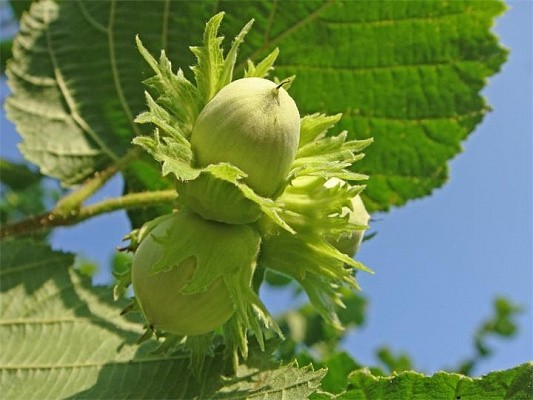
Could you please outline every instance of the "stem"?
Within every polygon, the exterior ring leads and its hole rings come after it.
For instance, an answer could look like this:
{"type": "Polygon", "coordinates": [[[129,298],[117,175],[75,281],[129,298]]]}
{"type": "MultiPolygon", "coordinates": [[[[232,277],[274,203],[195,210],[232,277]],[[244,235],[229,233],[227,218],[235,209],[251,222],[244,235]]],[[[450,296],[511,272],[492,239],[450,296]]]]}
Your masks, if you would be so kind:
{"type": "Polygon", "coordinates": [[[175,190],[166,190],[162,191],[158,191],[135,193],[129,194],[119,197],[107,199],[97,203],[79,208],[69,214],[59,213],[55,209],[49,212],[0,228],[0,238],[4,238],[10,236],[17,236],[44,229],[59,226],[69,226],[98,215],[111,212],[122,209],[130,209],[151,206],[163,203],[171,203],[177,198],[177,194],[175,190]]]}
{"type": "Polygon", "coordinates": [[[58,201],[52,212],[56,215],[69,216],[79,210],[83,202],[84,201],[91,196],[119,171],[139,156],[139,149],[135,149],[130,151],[113,165],[102,171],[97,172],[93,177],[89,179],[81,186],[77,189],[71,192],[58,201]]]}
{"type": "Polygon", "coordinates": [[[289,83],[290,81],[290,79],[286,79],[280,83],[276,86],[277,91],[278,90],[284,85],[289,83]]]}

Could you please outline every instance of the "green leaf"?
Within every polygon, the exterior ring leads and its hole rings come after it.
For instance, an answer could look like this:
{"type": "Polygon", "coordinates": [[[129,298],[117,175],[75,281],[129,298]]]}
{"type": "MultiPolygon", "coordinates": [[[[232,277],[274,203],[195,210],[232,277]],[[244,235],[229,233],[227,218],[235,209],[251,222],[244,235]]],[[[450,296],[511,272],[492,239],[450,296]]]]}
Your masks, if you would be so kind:
{"type": "Polygon", "coordinates": [[[11,39],[1,39],[0,42],[0,74],[2,75],[4,74],[6,70],[7,62],[12,56],[12,52],[13,40],[11,39]]]}
{"type": "Polygon", "coordinates": [[[214,399],[229,399],[233,400],[242,399],[263,399],[267,400],[284,399],[306,399],[318,388],[320,381],[325,374],[326,370],[313,371],[311,367],[307,367],[299,369],[294,367],[298,364],[294,364],[276,369],[258,373],[253,369],[249,369],[241,368],[234,379],[228,382],[214,397],[214,399]],[[259,382],[261,385],[257,388],[259,382]]]}
{"type": "MultiPolygon", "coordinates": [[[[22,151],[28,159],[39,165],[44,173],[57,177],[67,184],[76,183],[112,162],[129,148],[131,138],[141,132],[132,120],[144,107],[141,81],[149,75],[146,65],[135,49],[134,36],[138,33],[152,55],[164,49],[173,65],[181,67],[188,78],[192,75],[186,68],[195,61],[189,45],[200,45],[206,21],[222,9],[227,16],[221,29],[228,38],[236,37],[247,22],[254,18],[255,24],[240,47],[240,56],[234,71],[236,76],[243,74],[249,57],[255,63],[267,56],[260,73],[267,73],[272,61],[267,55],[280,48],[275,75],[281,77],[298,76],[290,90],[303,114],[321,112],[331,114],[344,113],[339,128],[348,130],[351,139],[376,139],[360,166],[371,177],[365,195],[365,203],[370,210],[382,210],[428,194],[447,180],[447,162],[461,150],[461,143],[481,120],[489,108],[480,94],[488,77],[497,72],[507,55],[490,30],[495,17],[502,13],[504,6],[500,0],[430,1],[331,1],[327,0],[298,2],[244,1],[171,2],[162,0],[144,1],[65,1],[58,3],[46,0],[33,4],[29,16],[24,18],[14,46],[14,61],[8,69],[9,81],[14,93],[7,102],[8,113],[23,138],[22,151]]],[[[223,68],[220,54],[215,56],[215,69],[223,68]]],[[[216,50],[219,43],[208,38],[209,47],[216,50]]]]}
{"type": "Polygon", "coordinates": [[[527,363],[508,370],[492,372],[480,378],[472,378],[453,373],[439,372],[431,376],[425,376],[416,372],[404,372],[396,375],[386,376],[374,376],[367,370],[361,370],[352,373],[349,378],[350,384],[349,388],[344,394],[337,397],[337,399],[356,400],[370,399],[375,400],[395,400],[399,399],[422,400],[430,399],[435,400],[447,400],[451,399],[464,400],[484,400],[491,399],[524,400],[530,399],[533,392],[533,363],[527,363]]]}
{"type": "MultiPolygon", "coordinates": [[[[125,182],[124,193],[142,192],[148,190],[164,190],[174,188],[174,183],[166,177],[162,177],[160,164],[155,161],[152,157],[147,154],[143,154],[140,158],[131,163],[122,171],[125,182]]],[[[145,222],[153,219],[158,216],[167,214],[172,211],[172,205],[163,204],[157,206],[149,207],[145,207],[141,209],[132,209],[127,211],[131,224],[134,229],[142,226],[145,222]]]]}
{"type": "MultiPolygon", "coordinates": [[[[496,37],[489,31],[495,17],[503,11],[505,5],[498,1],[371,1],[347,2],[300,2],[290,10],[292,25],[288,28],[284,16],[290,11],[283,7],[272,10],[272,25],[256,36],[251,33],[247,41],[252,49],[261,43],[280,47],[281,52],[276,65],[276,75],[283,76],[297,75],[291,91],[303,114],[317,112],[344,113],[339,128],[348,130],[351,138],[374,138],[375,142],[368,150],[365,159],[355,168],[371,177],[363,196],[370,211],[387,209],[392,205],[400,205],[409,199],[425,196],[445,182],[448,176],[447,162],[461,150],[460,144],[481,120],[488,108],[480,94],[487,77],[498,71],[506,56],[506,51],[498,45],[496,37]],[[301,51],[303,43],[312,43],[310,51],[301,51]]],[[[234,8],[228,5],[225,12],[230,13],[234,8]]]]}
{"type": "Polygon", "coordinates": [[[166,2],[116,2],[68,1],[57,3],[50,0],[33,3],[29,14],[22,18],[20,31],[14,42],[14,58],[7,72],[13,94],[6,102],[7,116],[16,123],[17,129],[23,138],[21,149],[27,159],[39,165],[43,173],[58,178],[65,184],[74,184],[113,163],[131,147],[131,138],[141,133],[140,127],[133,122],[135,116],[144,108],[142,79],[148,75],[147,66],[139,55],[134,42],[135,33],[146,36],[146,44],[155,49],[165,48],[166,35],[172,35],[177,27],[168,27],[164,15],[166,2]]]}
{"type": "Polygon", "coordinates": [[[299,148],[309,143],[326,134],[327,130],[331,128],[341,120],[343,114],[337,114],[332,116],[328,116],[324,114],[316,113],[304,116],[301,120],[299,148]]]}
{"type": "Polygon", "coordinates": [[[0,243],[0,339],[3,344],[0,356],[0,382],[3,398],[16,399],[72,398],[95,399],[218,398],[246,399],[251,398],[305,398],[317,389],[325,370],[314,371],[309,367],[298,369],[296,365],[279,366],[264,359],[262,353],[251,355],[249,363],[239,367],[235,378],[222,378],[224,363],[220,354],[207,359],[200,376],[192,376],[188,356],[182,353],[174,353],[167,356],[154,352],[157,343],[151,339],[139,347],[136,343],[143,331],[141,323],[118,316],[125,302],[113,302],[110,288],[94,288],[88,279],[69,267],[75,262],[72,255],[51,250],[46,244],[28,240],[5,240],[0,243]]]}
{"type": "Polygon", "coordinates": [[[24,12],[28,11],[33,0],[9,0],[9,3],[11,7],[12,8],[16,18],[19,19],[21,18],[24,12]]]}
{"type": "Polygon", "coordinates": [[[413,369],[412,362],[408,355],[404,353],[394,354],[388,347],[384,346],[379,348],[376,352],[377,357],[385,366],[389,372],[389,373],[396,372],[396,373],[406,371],[413,369]]]}
{"type": "Polygon", "coordinates": [[[156,75],[144,81],[145,85],[155,90],[159,95],[157,102],[161,104],[164,108],[158,106],[147,93],[146,96],[151,110],[153,114],[144,113],[137,117],[135,122],[142,123],[151,122],[168,133],[178,140],[180,136],[189,137],[192,131],[193,125],[202,107],[202,103],[199,91],[193,84],[186,79],[181,69],[174,75],[171,62],[167,57],[163,49],[158,63],[144,46],[138,35],[136,37],[136,44],[139,51],[142,56],[156,74],[156,75]],[[171,121],[178,121],[183,130],[178,129],[171,121]]]}
{"type": "Polygon", "coordinates": [[[96,381],[99,369],[107,362],[124,362],[135,355],[136,349],[135,342],[141,331],[140,326],[118,318],[118,307],[100,299],[111,294],[109,290],[93,290],[87,279],[67,268],[75,262],[72,255],[53,251],[45,244],[28,240],[6,240],[1,243],[0,260],[0,286],[1,290],[0,311],[0,335],[2,343],[9,345],[4,348],[0,357],[0,378],[3,389],[3,396],[14,399],[31,398],[61,398],[77,393],[84,385],[88,387],[96,381]]]}
{"type": "Polygon", "coordinates": [[[224,61],[223,68],[219,78],[218,85],[218,89],[220,89],[231,82],[233,79],[233,75],[234,69],[237,59],[237,52],[240,45],[243,42],[244,38],[249,31],[254,21],[253,19],[247,23],[236,37],[232,44],[227,56],[224,61]]]}
{"type": "Polygon", "coordinates": [[[216,94],[219,89],[218,87],[219,79],[224,64],[223,53],[221,46],[223,37],[218,37],[218,30],[224,15],[223,11],[214,16],[207,22],[203,37],[203,46],[191,46],[190,49],[197,58],[197,65],[192,67],[195,77],[198,89],[204,105],[216,94]]]}
{"type": "MultiPolygon", "coordinates": [[[[289,361],[295,358],[302,362],[301,356],[307,354],[313,354],[314,359],[304,359],[305,363],[313,360],[313,365],[328,368],[328,375],[338,375],[337,367],[331,369],[328,363],[337,354],[337,349],[348,330],[352,328],[364,325],[365,310],[367,305],[367,300],[363,297],[346,288],[340,288],[342,295],[342,300],[346,308],[338,309],[338,316],[341,323],[347,330],[340,330],[330,324],[310,303],[296,309],[288,311],[276,319],[286,339],[276,350],[276,355],[280,360],[289,361]]],[[[346,360],[341,362],[345,365],[349,362],[346,354],[346,360]]],[[[345,372],[353,371],[354,367],[345,372]]],[[[325,389],[331,392],[331,389],[325,389]]]]}
{"type": "Polygon", "coordinates": [[[49,185],[44,186],[41,180],[43,176],[36,172],[31,170],[27,165],[16,163],[0,158],[0,224],[10,223],[21,220],[29,215],[37,215],[45,211],[47,203],[54,199],[58,193],[49,185]]]}
{"type": "Polygon", "coordinates": [[[242,48],[242,54],[255,60],[277,47],[281,48],[274,75],[282,77],[298,76],[290,90],[302,114],[320,112],[344,114],[339,129],[346,129],[353,138],[362,139],[372,137],[376,140],[357,169],[371,176],[365,195],[365,202],[372,211],[402,204],[409,199],[424,196],[447,180],[447,162],[461,150],[460,144],[481,120],[488,108],[480,94],[487,77],[498,71],[507,54],[489,30],[495,17],[505,9],[500,1],[413,1],[409,2],[387,1],[319,1],[249,4],[220,1],[219,8],[235,19],[240,15],[239,24],[228,26],[227,31],[231,38],[250,16],[257,19],[242,48]],[[302,51],[302,45],[310,43],[309,51],[302,51]]]}
{"type": "MultiPolygon", "coordinates": [[[[104,86],[105,76],[112,76],[111,65],[90,51],[85,45],[89,40],[82,37],[79,18],[70,18],[60,11],[58,5],[50,0],[32,4],[30,13],[22,18],[20,31],[15,40],[13,50],[14,57],[7,70],[10,86],[14,94],[6,102],[7,115],[15,124],[23,139],[20,149],[28,160],[39,165],[43,173],[60,179],[67,184],[77,183],[110,161],[118,158],[125,148],[124,144],[110,134],[103,136],[102,131],[114,132],[110,120],[106,121],[106,116],[115,119],[119,116],[120,105],[111,98],[114,88],[104,86]],[[105,74],[98,73],[99,68],[106,70],[105,74]],[[49,29],[52,24],[59,29],[49,29]],[[34,62],[29,61],[34,57],[39,59],[34,62]],[[64,53],[63,48],[72,50],[64,53]]],[[[92,41],[98,40],[93,36],[92,41]]]]}
{"type": "Polygon", "coordinates": [[[474,333],[474,346],[476,354],[462,362],[457,368],[457,372],[469,376],[476,366],[483,358],[490,357],[493,351],[488,342],[489,337],[511,338],[518,330],[516,320],[518,314],[522,312],[522,307],[514,304],[504,297],[497,297],[494,301],[494,315],[482,322],[478,327],[474,333]]]}
{"type": "MultiPolygon", "coordinates": [[[[32,0],[10,0],[8,6],[6,1],[0,5],[0,10],[2,13],[2,25],[5,25],[9,30],[9,25],[14,26],[21,17],[24,12],[28,10],[31,4],[32,0]],[[7,17],[9,11],[7,9],[10,6],[14,16],[7,17]]],[[[11,37],[5,37],[8,35],[2,34],[2,38],[0,40],[0,73],[1,75],[5,74],[7,62],[12,56],[12,51],[13,41],[11,37]]]]}
{"type": "Polygon", "coordinates": [[[279,48],[275,48],[268,56],[256,65],[250,60],[247,60],[248,62],[247,68],[244,74],[244,77],[258,77],[262,78],[267,77],[270,71],[274,69],[273,65],[279,54],[279,48]]]}
{"type": "Polygon", "coordinates": [[[8,186],[14,190],[22,190],[39,182],[42,176],[39,174],[29,169],[26,165],[12,162],[2,158],[0,158],[0,182],[8,186]]]}
{"type": "Polygon", "coordinates": [[[355,369],[360,367],[352,358],[350,355],[344,352],[337,353],[334,353],[328,356],[321,364],[328,369],[328,372],[322,381],[321,388],[325,391],[332,393],[339,393],[344,391],[347,386],[349,379],[349,373],[355,369]]]}

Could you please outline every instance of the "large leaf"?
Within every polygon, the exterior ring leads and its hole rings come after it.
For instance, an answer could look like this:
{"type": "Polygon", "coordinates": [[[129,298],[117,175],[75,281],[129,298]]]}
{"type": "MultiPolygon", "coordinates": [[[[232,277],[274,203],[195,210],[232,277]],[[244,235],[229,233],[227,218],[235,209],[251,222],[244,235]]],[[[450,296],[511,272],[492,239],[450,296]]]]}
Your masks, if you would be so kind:
{"type": "Polygon", "coordinates": [[[134,46],[134,36],[138,33],[152,54],[164,48],[174,65],[182,67],[192,77],[186,67],[194,63],[188,46],[200,44],[205,21],[217,11],[224,10],[227,15],[220,29],[231,38],[253,17],[256,22],[241,47],[236,76],[242,75],[247,57],[257,61],[276,47],[281,49],[274,75],[281,77],[297,74],[291,90],[303,114],[315,112],[345,113],[340,125],[357,138],[375,137],[375,141],[362,164],[363,171],[371,176],[365,195],[370,210],[384,209],[427,194],[444,183],[447,177],[447,161],[461,150],[461,141],[475,128],[488,108],[480,94],[486,78],[498,71],[506,56],[490,29],[494,18],[505,9],[500,0],[430,1],[311,1],[289,2],[256,1],[237,2],[227,1],[184,2],[176,1],[66,1],[59,4],[46,0],[33,5],[29,16],[23,18],[21,32],[15,41],[14,60],[8,68],[9,80],[14,92],[7,105],[10,118],[15,121],[24,140],[21,148],[28,159],[40,165],[43,172],[59,178],[66,183],[74,183],[110,163],[128,149],[130,140],[140,130],[131,121],[144,107],[141,82],[145,68],[134,46]]]}
{"type": "Polygon", "coordinates": [[[444,372],[439,372],[431,376],[427,376],[414,372],[405,372],[390,376],[374,376],[367,370],[363,370],[352,373],[349,379],[349,388],[346,393],[336,398],[348,400],[395,400],[399,399],[422,400],[430,399],[435,400],[481,400],[494,399],[517,400],[527,400],[532,398],[533,388],[533,363],[527,363],[508,370],[492,372],[480,378],[472,378],[457,374],[444,372]]]}
{"type": "Polygon", "coordinates": [[[72,398],[94,399],[127,398],[143,399],[168,398],[230,398],[235,399],[258,398],[272,399],[285,398],[305,398],[316,390],[325,371],[314,371],[309,367],[300,369],[293,365],[279,367],[271,363],[257,363],[252,356],[248,365],[242,365],[233,379],[221,379],[223,364],[220,355],[208,360],[198,377],[192,376],[188,358],[182,353],[167,356],[153,352],[156,342],[151,340],[139,347],[136,343],[143,331],[142,324],[119,317],[122,304],[113,303],[110,288],[93,288],[89,280],[70,268],[73,262],[71,255],[53,251],[46,245],[28,240],[9,240],[1,242],[0,255],[0,340],[2,347],[0,354],[0,384],[3,398],[14,400],[72,398]]]}

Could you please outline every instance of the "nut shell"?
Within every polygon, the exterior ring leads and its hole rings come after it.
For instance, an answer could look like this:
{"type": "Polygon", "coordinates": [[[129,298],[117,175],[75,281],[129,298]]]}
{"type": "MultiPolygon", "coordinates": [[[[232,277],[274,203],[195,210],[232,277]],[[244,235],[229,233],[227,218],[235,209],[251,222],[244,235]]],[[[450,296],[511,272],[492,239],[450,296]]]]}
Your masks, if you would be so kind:
{"type": "Polygon", "coordinates": [[[197,164],[202,167],[222,162],[229,162],[247,174],[245,181],[257,194],[267,197],[273,196],[287,176],[295,157],[298,146],[300,126],[300,116],[297,106],[286,90],[273,82],[262,78],[244,78],[235,81],[222,88],[205,107],[197,118],[191,137],[191,144],[195,153],[197,164]]]}
{"type": "Polygon", "coordinates": [[[212,331],[227,321],[234,313],[233,305],[228,290],[220,277],[203,292],[191,294],[183,294],[179,291],[190,281],[196,266],[195,259],[191,257],[173,267],[170,271],[151,274],[151,268],[162,256],[164,247],[157,239],[173,234],[170,230],[175,218],[169,218],[156,227],[141,243],[134,256],[132,268],[132,282],[136,298],[146,319],[153,328],[180,335],[199,335],[212,331]]]}

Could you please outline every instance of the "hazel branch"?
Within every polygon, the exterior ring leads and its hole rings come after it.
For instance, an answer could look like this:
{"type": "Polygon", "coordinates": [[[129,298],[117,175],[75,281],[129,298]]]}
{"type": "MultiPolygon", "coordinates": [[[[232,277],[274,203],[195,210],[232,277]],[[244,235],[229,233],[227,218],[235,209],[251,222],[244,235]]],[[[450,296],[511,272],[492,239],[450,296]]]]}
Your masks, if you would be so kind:
{"type": "Polygon", "coordinates": [[[84,201],[95,193],[111,178],[118,172],[139,156],[140,150],[136,148],[130,151],[113,165],[104,170],[98,172],[92,177],[85,182],[78,188],[66,195],[58,201],[53,211],[54,215],[63,215],[67,216],[79,209],[84,201]]]}
{"type": "Polygon", "coordinates": [[[108,213],[122,209],[130,209],[146,207],[164,203],[173,203],[177,198],[177,194],[175,190],[165,190],[163,191],[158,191],[135,193],[129,194],[119,197],[107,199],[91,205],[79,207],[67,214],[63,212],[57,212],[57,208],[53,210],[31,218],[15,223],[4,226],[0,228],[0,238],[22,235],[58,226],[66,226],[73,225],[85,220],[101,214],[108,213]]]}

